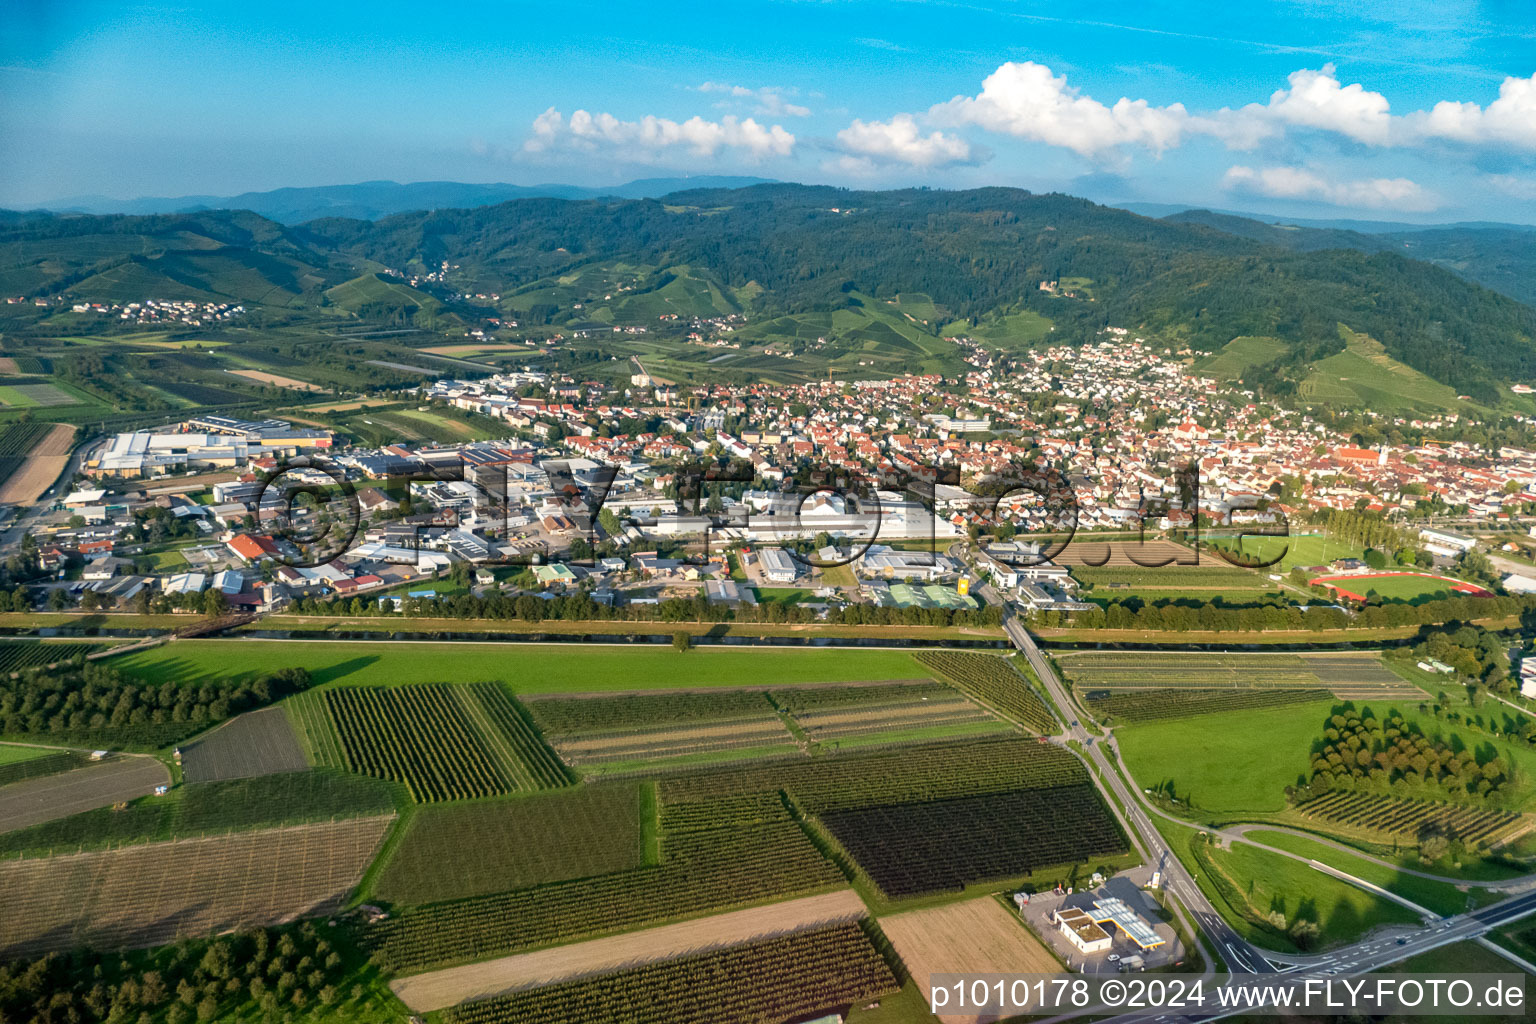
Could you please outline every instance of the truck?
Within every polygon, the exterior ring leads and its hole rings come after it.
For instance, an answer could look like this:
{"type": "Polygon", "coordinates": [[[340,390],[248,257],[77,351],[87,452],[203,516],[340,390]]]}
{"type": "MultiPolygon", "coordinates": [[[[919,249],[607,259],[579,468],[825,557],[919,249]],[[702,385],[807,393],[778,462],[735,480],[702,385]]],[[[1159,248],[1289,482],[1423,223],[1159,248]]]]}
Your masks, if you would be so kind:
{"type": "Polygon", "coordinates": [[[1119,962],[1118,967],[1119,971],[1123,973],[1145,971],[1145,963],[1142,957],[1138,955],[1130,955],[1122,958],[1119,962]]]}

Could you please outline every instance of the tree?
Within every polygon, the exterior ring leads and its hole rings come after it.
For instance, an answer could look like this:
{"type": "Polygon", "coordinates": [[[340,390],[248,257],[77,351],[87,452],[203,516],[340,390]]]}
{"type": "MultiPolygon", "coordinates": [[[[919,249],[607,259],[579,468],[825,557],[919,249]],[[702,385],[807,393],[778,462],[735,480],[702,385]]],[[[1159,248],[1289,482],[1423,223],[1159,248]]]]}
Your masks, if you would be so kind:
{"type": "Polygon", "coordinates": [[[204,592],[201,605],[203,614],[208,617],[215,618],[226,613],[228,604],[223,591],[215,587],[204,592]]]}
{"type": "Polygon", "coordinates": [[[686,632],[675,632],[672,638],[672,645],[674,649],[679,652],[685,652],[691,649],[691,636],[686,632]]]}

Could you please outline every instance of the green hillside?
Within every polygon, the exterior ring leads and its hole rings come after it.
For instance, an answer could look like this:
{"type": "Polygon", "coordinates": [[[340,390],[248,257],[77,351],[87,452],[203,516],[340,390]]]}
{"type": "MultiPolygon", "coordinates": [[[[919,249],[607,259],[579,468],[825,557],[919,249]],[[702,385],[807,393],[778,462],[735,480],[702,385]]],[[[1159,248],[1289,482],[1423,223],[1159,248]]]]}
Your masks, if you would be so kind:
{"type": "Polygon", "coordinates": [[[1254,337],[1244,336],[1235,338],[1216,353],[1197,360],[1191,368],[1198,374],[1224,380],[1240,380],[1247,373],[1257,367],[1268,364],[1286,355],[1288,348],[1285,343],[1270,337],[1254,337]]]}
{"type": "Polygon", "coordinates": [[[1385,412],[1430,411],[1464,409],[1467,403],[1458,399],[1456,391],[1391,358],[1380,343],[1373,338],[1340,325],[1339,333],[1346,343],[1346,350],[1318,361],[1298,389],[1298,397],[1305,402],[1354,408],[1370,408],[1385,412]]]}

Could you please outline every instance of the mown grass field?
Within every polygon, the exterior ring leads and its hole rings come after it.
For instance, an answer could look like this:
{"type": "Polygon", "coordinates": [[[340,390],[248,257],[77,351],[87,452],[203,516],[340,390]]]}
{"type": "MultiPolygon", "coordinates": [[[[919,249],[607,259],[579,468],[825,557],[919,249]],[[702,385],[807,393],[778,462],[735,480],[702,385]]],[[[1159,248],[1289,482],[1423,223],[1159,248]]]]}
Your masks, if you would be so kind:
{"type": "MultiPolygon", "coordinates": [[[[1263,571],[1274,573],[1284,573],[1296,566],[1326,565],[1339,558],[1363,558],[1363,548],[1323,534],[1294,534],[1287,537],[1207,537],[1206,542],[1212,548],[1218,547],[1238,553],[1242,558],[1265,562],[1277,559],[1263,571]]],[[[1222,557],[1212,551],[1212,557],[1218,560],[1222,557]]]]}
{"type": "Polygon", "coordinates": [[[1284,856],[1244,844],[1234,844],[1225,851],[1206,844],[1190,830],[1172,827],[1170,837],[1182,859],[1196,867],[1197,883],[1239,933],[1258,945],[1279,950],[1301,949],[1287,933],[1299,921],[1315,921],[1319,931],[1313,949],[1352,942],[1371,929],[1386,924],[1420,924],[1420,914],[1284,856]],[[1275,911],[1284,916],[1284,928],[1278,928],[1264,919],[1275,911]]]}
{"type": "Polygon", "coordinates": [[[1308,769],[1311,744],[1321,735],[1324,723],[1336,700],[1265,709],[1224,712],[1123,725],[1116,730],[1116,742],[1137,783],[1144,788],[1170,784],[1176,797],[1202,815],[1230,816],[1247,812],[1271,813],[1285,810],[1284,786],[1295,783],[1308,769]]]}
{"type": "Polygon", "coordinates": [[[1267,830],[1254,830],[1247,835],[1265,845],[1307,857],[1343,871],[1399,895],[1443,916],[1448,916],[1464,912],[1468,907],[1468,894],[1457,890],[1454,885],[1403,873],[1350,854],[1319,842],[1289,833],[1267,830]]]}
{"type": "Polygon", "coordinates": [[[693,649],[685,652],[653,647],[634,649],[601,646],[454,642],[190,640],[130,653],[110,662],[128,675],[159,681],[167,678],[219,682],[248,679],[290,667],[305,667],[317,683],[390,686],[443,681],[502,681],[517,692],[564,692],[728,686],[761,686],[791,683],[916,678],[929,674],[904,651],[758,649],[754,650],[693,649]]]}

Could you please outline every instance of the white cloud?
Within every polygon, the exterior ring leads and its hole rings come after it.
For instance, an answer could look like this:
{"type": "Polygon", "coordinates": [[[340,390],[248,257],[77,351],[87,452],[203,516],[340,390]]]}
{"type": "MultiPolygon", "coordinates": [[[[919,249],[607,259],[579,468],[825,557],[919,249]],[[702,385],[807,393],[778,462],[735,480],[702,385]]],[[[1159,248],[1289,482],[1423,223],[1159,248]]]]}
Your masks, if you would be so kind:
{"type": "Polygon", "coordinates": [[[1123,146],[1139,146],[1158,152],[1179,145],[1191,119],[1182,103],[1157,108],[1144,100],[1121,99],[1109,107],[1069,86],[1065,76],[1054,76],[1049,67],[1029,61],[1005,63],[983,81],[981,93],[973,97],[958,96],[931,109],[928,116],[938,123],[975,125],[984,129],[1072,150],[1091,159],[1123,146]]]}
{"type": "MultiPolygon", "coordinates": [[[[768,86],[755,89],[718,82],[708,81],[697,87],[698,92],[724,94],[735,100],[752,101],[755,113],[770,117],[805,117],[811,115],[811,110],[805,106],[789,102],[785,97],[794,94],[797,90],[768,86]]],[[[723,103],[717,105],[725,107],[729,104],[723,103]]]]}
{"type": "Polygon", "coordinates": [[[1409,115],[1408,122],[1417,135],[1474,144],[1506,144],[1528,149],[1536,149],[1536,73],[1529,78],[1506,77],[1500,86],[1499,97],[1484,108],[1473,102],[1440,101],[1428,112],[1409,115]]]}
{"type": "MultiPolygon", "coordinates": [[[[843,151],[857,160],[901,163],[921,168],[940,167],[972,160],[971,145],[964,139],[937,130],[924,135],[911,114],[898,114],[886,122],[853,120],[849,127],[837,133],[837,141],[843,151]]],[[[859,164],[847,164],[844,169],[859,169],[859,164]]]]}
{"type": "Polygon", "coordinates": [[[724,149],[740,150],[753,159],[791,155],[795,145],[795,137],[780,125],[765,127],[751,118],[739,119],[733,115],[726,115],[716,122],[696,116],[682,122],[648,115],[636,121],[623,121],[607,113],[594,114],[580,108],[566,118],[552,106],[533,121],[529,138],[523,143],[526,152],[540,152],[563,146],[592,151],[602,148],[623,149],[629,157],[639,158],[675,147],[686,147],[694,156],[709,157],[724,149]]]}
{"type": "Polygon", "coordinates": [[[1330,131],[1369,145],[1386,145],[1394,131],[1387,98],[1380,93],[1368,91],[1360,84],[1341,85],[1337,78],[1334,65],[1329,64],[1317,71],[1302,69],[1288,76],[1289,88],[1274,91],[1267,107],[1248,106],[1237,113],[1256,117],[1267,117],[1286,124],[1330,131]]]}
{"type": "Polygon", "coordinates": [[[1495,189],[1516,199],[1529,200],[1536,200],[1536,178],[1511,175],[1489,175],[1486,179],[1487,183],[1495,189]]]}
{"type": "Polygon", "coordinates": [[[1332,205],[1420,212],[1434,209],[1438,204],[1434,195],[1407,178],[1378,178],[1335,181],[1309,169],[1285,166],[1257,168],[1239,165],[1229,168],[1222,181],[1223,188],[1247,194],[1282,199],[1320,200],[1332,205]]]}

